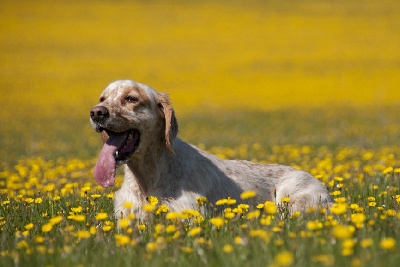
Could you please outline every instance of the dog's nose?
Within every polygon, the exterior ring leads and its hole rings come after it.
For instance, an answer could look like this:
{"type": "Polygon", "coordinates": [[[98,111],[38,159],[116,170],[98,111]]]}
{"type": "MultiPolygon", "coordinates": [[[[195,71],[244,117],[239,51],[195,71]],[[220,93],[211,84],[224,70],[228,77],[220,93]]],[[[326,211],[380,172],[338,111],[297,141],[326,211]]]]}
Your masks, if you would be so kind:
{"type": "Polygon", "coordinates": [[[90,116],[92,120],[97,121],[105,118],[108,117],[109,113],[107,108],[103,106],[94,106],[90,112],[90,116]]]}

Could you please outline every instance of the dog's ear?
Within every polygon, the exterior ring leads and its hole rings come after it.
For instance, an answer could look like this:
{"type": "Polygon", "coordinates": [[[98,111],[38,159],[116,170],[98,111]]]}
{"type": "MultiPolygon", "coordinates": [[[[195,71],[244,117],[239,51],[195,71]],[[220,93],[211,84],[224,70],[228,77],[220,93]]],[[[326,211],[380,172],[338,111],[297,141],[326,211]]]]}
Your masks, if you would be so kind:
{"type": "Polygon", "coordinates": [[[164,119],[165,125],[165,138],[166,146],[171,153],[174,153],[173,148],[173,144],[172,146],[173,141],[177,135],[178,131],[178,124],[171,103],[167,94],[165,93],[159,93],[157,96],[157,102],[158,108],[159,108],[164,119]]]}

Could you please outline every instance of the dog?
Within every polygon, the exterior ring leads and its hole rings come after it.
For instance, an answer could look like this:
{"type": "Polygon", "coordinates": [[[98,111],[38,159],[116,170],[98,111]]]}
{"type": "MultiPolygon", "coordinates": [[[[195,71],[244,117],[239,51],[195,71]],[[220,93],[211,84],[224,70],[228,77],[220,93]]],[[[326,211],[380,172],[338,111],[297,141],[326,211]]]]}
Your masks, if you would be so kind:
{"type": "Polygon", "coordinates": [[[251,200],[254,204],[272,200],[279,205],[283,197],[290,197],[290,211],[304,211],[310,207],[314,207],[328,205],[332,200],[325,186],[310,174],[287,166],[272,164],[266,165],[243,160],[223,160],[177,138],[178,123],[168,95],[164,93],[158,93],[147,85],[130,80],[118,80],[108,85],[101,95],[99,103],[90,110],[90,121],[94,129],[102,134],[104,144],[94,169],[94,177],[101,186],[109,187],[114,185],[117,166],[124,165],[125,170],[124,179],[120,189],[115,193],[114,200],[115,216],[120,219],[134,212],[139,219],[144,219],[146,215],[143,210],[147,197],[154,196],[172,211],[181,211],[187,209],[197,209],[196,197],[206,197],[210,204],[224,198],[240,200],[241,193],[245,191],[256,191],[256,197],[251,200]],[[127,202],[133,203],[132,209],[123,204],[127,202]]]}

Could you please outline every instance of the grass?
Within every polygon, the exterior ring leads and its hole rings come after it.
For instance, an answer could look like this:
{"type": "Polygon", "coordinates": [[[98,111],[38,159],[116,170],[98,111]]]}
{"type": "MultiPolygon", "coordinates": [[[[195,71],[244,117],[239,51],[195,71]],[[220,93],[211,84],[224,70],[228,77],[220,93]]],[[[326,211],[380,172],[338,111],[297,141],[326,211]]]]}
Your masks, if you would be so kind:
{"type": "Polygon", "coordinates": [[[289,266],[398,266],[400,238],[397,230],[400,222],[399,99],[400,25],[399,6],[395,0],[373,1],[249,1],[245,3],[219,0],[210,2],[170,1],[168,5],[158,1],[59,1],[55,3],[48,1],[3,1],[0,10],[0,214],[0,266],[85,266],[134,265],[289,266]],[[162,209],[161,203],[148,208],[154,219],[144,223],[132,218],[122,222],[119,229],[113,215],[112,199],[123,178],[119,174],[115,190],[103,190],[93,181],[92,170],[102,141],[88,124],[88,114],[102,90],[111,80],[132,78],[169,93],[179,120],[181,137],[221,157],[289,165],[312,173],[326,185],[335,200],[335,206],[326,213],[318,210],[288,216],[284,206],[273,213],[264,202],[259,207],[239,208],[240,199],[233,205],[226,205],[223,214],[199,214],[194,210],[178,215],[162,209]],[[218,217],[224,218],[221,226],[217,227],[218,217]]]}

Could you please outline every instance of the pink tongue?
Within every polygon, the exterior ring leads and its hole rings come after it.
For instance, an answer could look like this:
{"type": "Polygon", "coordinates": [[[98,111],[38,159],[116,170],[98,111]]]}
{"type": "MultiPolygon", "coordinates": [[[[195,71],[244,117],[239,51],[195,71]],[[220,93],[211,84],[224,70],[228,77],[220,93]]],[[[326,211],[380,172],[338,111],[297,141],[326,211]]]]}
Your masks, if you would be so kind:
{"type": "Polygon", "coordinates": [[[104,145],[101,151],[97,162],[94,169],[94,176],[97,182],[103,187],[108,187],[114,185],[115,180],[116,168],[116,163],[114,155],[125,139],[127,138],[128,132],[123,133],[115,134],[110,135],[110,136],[104,145]]]}

